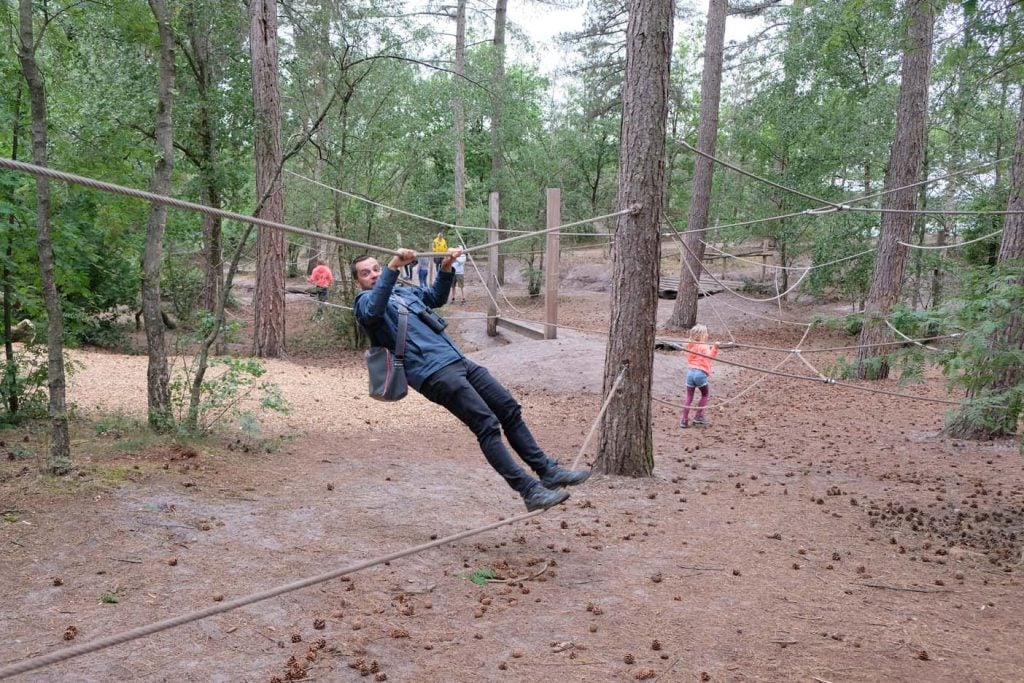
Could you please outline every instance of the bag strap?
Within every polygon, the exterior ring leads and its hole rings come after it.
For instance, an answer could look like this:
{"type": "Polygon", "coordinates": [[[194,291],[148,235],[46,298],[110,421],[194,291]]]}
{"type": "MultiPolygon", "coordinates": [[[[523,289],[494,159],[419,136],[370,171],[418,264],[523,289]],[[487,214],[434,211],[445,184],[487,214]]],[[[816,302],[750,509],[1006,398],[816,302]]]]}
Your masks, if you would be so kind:
{"type": "MultiPolygon", "coordinates": [[[[408,306],[402,301],[400,297],[392,295],[393,298],[399,310],[399,321],[394,355],[397,362],[402,362],[404,358],[409,312],[408,306]]],[[[357,318],[357,323],[371,339],[371,345],[373,341],[373,337],[357,318]]],[[[367,292],[365,291],[356,296],[356,301],[367,292]]],[[[355,302],[352,307],[355,308],[355,302]]]]}
{"type": "Polygon", "coordinates": [[[405,303],[401,301],[398,297],[395,297],[399,312],[398,334],[396,339],[395,354],[396,361],[402,362],[404,358],[409,311],[405,303]]]}

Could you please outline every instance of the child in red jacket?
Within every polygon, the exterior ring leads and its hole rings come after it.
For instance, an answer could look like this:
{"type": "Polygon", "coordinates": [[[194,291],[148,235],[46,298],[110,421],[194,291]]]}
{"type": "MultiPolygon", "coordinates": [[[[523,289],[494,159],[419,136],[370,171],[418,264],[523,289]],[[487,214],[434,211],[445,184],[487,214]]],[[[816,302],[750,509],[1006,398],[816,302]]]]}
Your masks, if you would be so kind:
{"type": "Polygon", "coordinates": [[[699,389],[701,394],[694,419],[692,424],[703,426],[708,424],[702,412],[710,397],[710,390],[708,379],[711,369],[712,358],[717,356],[719,349],[718,343],[707,343],[709,334],[706,325],[698,324],[692,328],[689,335],[692,341],[686,345],[688,371],[686,378],[686,399],[679,428],[686,428],[690,427],[689,412],[694,396],[695,389],[699,389]]]}

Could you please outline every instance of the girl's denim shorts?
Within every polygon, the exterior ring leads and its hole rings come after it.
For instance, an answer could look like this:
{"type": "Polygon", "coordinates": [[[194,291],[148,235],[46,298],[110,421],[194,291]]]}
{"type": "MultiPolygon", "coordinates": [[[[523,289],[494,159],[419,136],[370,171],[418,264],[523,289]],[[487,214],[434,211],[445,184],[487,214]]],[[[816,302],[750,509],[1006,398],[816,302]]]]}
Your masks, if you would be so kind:
{"type": "Polygon", "coordinates": [[[705,371],[695,368],[689,368],[686,378],[686,386],[688,387],[699,388],[708,385],[708,376],[705,371]]]}

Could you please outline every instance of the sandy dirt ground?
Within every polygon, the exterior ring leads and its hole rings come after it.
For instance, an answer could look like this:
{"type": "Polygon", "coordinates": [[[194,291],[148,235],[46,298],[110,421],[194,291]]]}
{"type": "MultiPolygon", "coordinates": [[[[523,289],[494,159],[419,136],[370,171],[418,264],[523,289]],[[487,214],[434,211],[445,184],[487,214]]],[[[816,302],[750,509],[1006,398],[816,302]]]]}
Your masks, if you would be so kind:
{"type": "MultiPolygon", "coordinates": [[[[18,681],[681,681],[1024,681],[1022,554],[1024,535],[1024,474],[1017,442],[957,442],[940,432],[949,406],[758,373],[725,364],[724,360],[808,376],[813,372],[788,351],[800,343],[805,328],[774,322],[780,309],[721,294],[701,301],[701,317],[716,338],[776,349],[726,348],[712,373],[713,401],[708,428],[678,429],[684,362],[679,352],[655,353],[655,472],[644,480],[595,475],[564,504],[537,517],[19,676],[18,681]]],[[[360,355],[331,348],[330,323],[310,324],[310,299],[289,295],[289,359],[266,362],[269,375],[292,405],[290,414],[266,416],[260,441],[229,429],[202,443],[156,442],[122,426],[145,415],[145,356],[73,350],[82,366],[69,385],[79,427],[73,445],[78,471],[66,481],[44,478],[45,424],[3,433],[0,482],[0,665],[10,664],[365,561],[521,514],[523,504],[486,465],[468,429],[416,394],[393,406],[368,401],[360,355]]],[[[568,326],[554,342],[529,341],[506,332],[494,340],[483,332],[484,294],[470,277],[469,302],[445,310],[463,347],[514,390],[541,445],[566,464],[577,457],[601,404],[604,343],[597,331],[607,328],[609,299],[596,267],[567,261],[559,322],[568,326]]],[[[814,368],[826,368],[838,354],[812,351],[854,343],[842,334],[815,329],[800,347],[814,368]]],[[[935,372],[923,384],[901,387],[895,380],[855,386],[935,399],[955,398],[935,372]]],[[[539,319],[541,309],[513,285],[502,308],[514,317],[539,319]]],[[[796,303],[781,310],[790,322],[846,312],[834,307],[796,303]]],[[[658,320],[667,320],[674,302],[662,301],[658,320]]]]}

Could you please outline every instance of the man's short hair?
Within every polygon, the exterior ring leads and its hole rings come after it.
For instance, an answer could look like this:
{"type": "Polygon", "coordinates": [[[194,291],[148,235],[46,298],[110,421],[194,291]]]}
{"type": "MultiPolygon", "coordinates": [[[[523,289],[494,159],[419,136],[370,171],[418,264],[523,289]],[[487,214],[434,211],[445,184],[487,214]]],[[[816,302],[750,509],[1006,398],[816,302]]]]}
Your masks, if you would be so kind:
{"type": "Polygon", "coordinates": [[[356,279],[358,274],[358,264],[368,259],[372,258],[372,256],[364,253],[354,258],[350,265],[350,272],[353,279],[356,279]]]}

